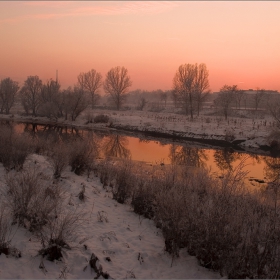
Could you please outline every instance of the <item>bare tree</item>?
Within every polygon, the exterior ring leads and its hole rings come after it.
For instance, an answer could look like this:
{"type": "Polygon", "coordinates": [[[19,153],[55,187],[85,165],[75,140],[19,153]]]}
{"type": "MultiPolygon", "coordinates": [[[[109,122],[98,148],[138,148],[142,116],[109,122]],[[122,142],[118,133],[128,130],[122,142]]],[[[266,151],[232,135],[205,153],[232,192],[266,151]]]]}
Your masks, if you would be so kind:
{"type": "Polygon", "coordinates": [[[148,102],[146,98],[143,96],[141,97],[140,98],[138,102],[138,107],[137,108],[141,111],[142,111],[148,102]]]}
{"type": "Polygon", "coordinates": [[[264,89],[260,89],[258,87],[256,93],[253,98],[255,107],[255,111],[256,113],[258,109],[260,104],[266,95],[266,93],[264,89]]]}
{"type": "Polygon", "coordinates": [[[267,104],[267,107],[271,115],[277,123],[277,126],[280,127],[280,96],[275,96],[275,97],[270,99],[267,104]]]}
{"type": "Polygon", "coordinates": [[[128,89],[132,84],[130,77],[128,75],[128,71],[125,67],[117,67],[113,68],[107,73],[105,82],[104,83],[104,89],[107,94],[109,94],[112,99],[118,110],[120,109],[125,99],[128,89]]]}
{"type": "Polygon", "coordinates": [[[42,102],[50,102],[54,101],[56,97],[59,92],[60,88],[60,84],[58,82],[51,79],[50,80],[46,82],[47,83],[43,85],[41,93],[42,102]]]}
{"type": "Polygon", "coordinates": [[[33,116],[37,116],[38,110],[41,104],[41,96],[42,86],[43,88],[42,80],[40,80],[38,76],[29,76],[25,81],[23,86],[20,92],[21,94],[21,101],[24,108],[27,114],[29,114],[29,110],[31,110],[33,116]]]}
{"type": "Polygon", "coordinates": [[[0,85],[0,111],[1,115],[4,111],[6,113],[4,114],[9,114],[11,108],[14,104],[16,93],[18,92],[19,88],[18,83],[9,78],[8,78],[1,80],[0,85]]]}
{"type": "Polygon", "coordinates": [[[73,90],[70,86],[67,90],[63,90],[64,106],[64,110],[65,118],[67,121],[69,114],[70,116],[72,121],[75,121],[78,116],[86,109],[88,104],[87,103],[86,98],[84,92],[82,88],[76,86],[73,90]]]}
{"type": "Polygon", "coordinates": [[[187,115],[190,110],[191,119],[193,119],[195,109],[197,109],[198,114],[199,114],[201,107],[202,102],[205,100],[209,93],[209,82],[208,80],[209,72],[207,69],[205,64],[185,64],[180,66],[175,75],[173,81],[173,100],[178,98],[183,105],[187,115]],[[196,103],[196,108],[195,107],[196,103]]]}
{"type": "Polygon", "coordinates": [[[92,69],[88,72],[84,73],[80,73],[78,77],[78,83],[81,88],[84,89],[90,93],[91,97],[92,109],[96,104],[96,103],[100,97],[101,96],[97,94],[97,90],[102,86],[102,75],[94,69],[92,69]]]}
{"type": "Polygon", "coordinates": [[[195,98],[197,110],[197,114],[199,115],[201,109],[202,103],[206,100],[210,93],[209,86],[209,81],[208,76],[209,78],[209,72],[205,64],[203,63],[198,65],[197,64],[195,65],[196,69],[196,74],[194,84],[195,94],[195,98]]]}
{"type": "Polygon", "coordinates": [[[171,94],[171,98],[174,104],[174,107],[177,108],[179,107],[179,98],[180,100],[179,95],[175,90],[172,90],[171,94]]]}
{"type": "Polygon", "coordinates": [[[194,101],[194,82],[196,74],[196,72],[195,65],[189,64],[185,64],[180,66],[175,75],[173,81],[173,87],[180,100],[183,104],[186,114],[188,114],[189,109],[190,111],[191,119],[193,119],[194,101]]]}
{"type": "Polygon", "coordinates": [[[164,102],[166,108],[167,97],[168,99],[167,93],[165,92],[161,92],[160,95],[160,100],[164,102]]]}
{"type": "Polygon", "coordinates": [[[239,110],[241,106],[241,102],[245,97],[245,91],[243,90],[239,90],[237,91],[236,91],[235,95],[236,105],[236,109],[238,105],[239,110]]]}
{"type": "Polygon", "coordinates": [[[227,120],[229,112],[231,108],[232,103],[234,100],[235,95],[238,90],[237,85],[230,86],[226,85],[224,85],[220,90],[220,92],[218,96],[214,101],[215,105],[221,109],[226,120],[227,120]]]}
{"type": "Polygon", "coordinates": [[[51,79],[51,80],[47,81],[47,83],[42,86],[41,95],[41,101],[42,103],[40,107],[40,114],[49,118],[53,118],[57,119],[57,118],[62,116],[62,113],[60,107],[61,103],[60,100],[61,98],[60,85],[58,82],[51,79]]]}

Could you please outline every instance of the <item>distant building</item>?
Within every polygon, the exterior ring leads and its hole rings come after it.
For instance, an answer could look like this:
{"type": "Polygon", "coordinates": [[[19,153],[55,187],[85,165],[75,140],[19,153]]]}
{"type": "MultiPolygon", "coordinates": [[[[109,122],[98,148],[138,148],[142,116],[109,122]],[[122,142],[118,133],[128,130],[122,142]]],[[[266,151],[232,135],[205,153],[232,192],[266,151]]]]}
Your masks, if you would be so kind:
{"type": "MultiPolygon", "coordinates": [[[[276,90],[265,90],[263,91],[267,94],[278,94],[280,93],[276,90]]],[[[249,89],[248,90],[244,90],[245,93],[248,94],[256,94],[257,92],[257,90],[249,89]]]]}

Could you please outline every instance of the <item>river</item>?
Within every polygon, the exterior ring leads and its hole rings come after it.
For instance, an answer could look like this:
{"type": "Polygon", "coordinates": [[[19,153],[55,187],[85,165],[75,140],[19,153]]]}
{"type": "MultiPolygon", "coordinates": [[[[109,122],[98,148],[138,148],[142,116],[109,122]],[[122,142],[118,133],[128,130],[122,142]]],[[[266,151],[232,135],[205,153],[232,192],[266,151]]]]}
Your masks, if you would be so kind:
{"type": "Polygon", "coordinates": [[[100,157],[130,158],[134,161],[144,162],[150,165],[163,165],[172,164],[187,165],[197,167],[211,168],[211,172],[219,176],[225,171],[235,168],[243,160],[245,160],[245,167],[248,174],[246,178],[251,186],[254,188],[262,187],[263,183],[271,181],[279,173],[280,157],[273,157],[268,155],[256,154],[235,150],[230,147],[213,147],[193,142],[176,142],[169,139],[157,139],[140,135],[125,134],[115,131],[92,131],[47,125],[42,125],[26,123],[14,123],[4,124],[2,121],[1,125],[8,125],[13,127],[16,133],[25,133],[32,137],[48,137],[48,135],[55,135],[59,139],[63,139],[76,137],[81,138],[89,137],[98,143],[100,150],[100,157]]]}

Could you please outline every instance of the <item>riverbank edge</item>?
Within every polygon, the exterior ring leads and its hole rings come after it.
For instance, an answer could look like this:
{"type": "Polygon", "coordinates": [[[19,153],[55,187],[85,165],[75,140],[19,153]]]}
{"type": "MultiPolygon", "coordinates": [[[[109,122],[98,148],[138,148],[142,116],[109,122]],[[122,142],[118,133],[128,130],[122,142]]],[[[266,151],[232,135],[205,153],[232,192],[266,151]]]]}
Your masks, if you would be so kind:
{"type": "Polygon", "coordinates": [[[269,155],[272,150],[270,146],[261,144],[257,142],[262,142],[265,138],[259,137],[255,139],[258,147],[253,147],[246,143],[249,139],[235,139],[232,141],[226,141],[224,135],[218,135],[198,134],[182,132],[171,130],[160,131],[154,127],[146,127],[142,129],[136,126],[117,124],[111,122],[107,123],[88,123],[80,124],[75,121],[60,120],[54,121],[44,117],[16,116],[18,115],[0,115],[0,121],[10,121],[18,123],[28,123],[41,125],[62,126],[73,128],[89,130],[112,131],[118,131],[128,133],[135,133],[143,135],[146,137],[158,138],[180,142],[184,142],[184,141],[206,145],[207,147],[211,146],[224,148],[227,147],[239,151],[248,152],[261,155],[269,155]]]}

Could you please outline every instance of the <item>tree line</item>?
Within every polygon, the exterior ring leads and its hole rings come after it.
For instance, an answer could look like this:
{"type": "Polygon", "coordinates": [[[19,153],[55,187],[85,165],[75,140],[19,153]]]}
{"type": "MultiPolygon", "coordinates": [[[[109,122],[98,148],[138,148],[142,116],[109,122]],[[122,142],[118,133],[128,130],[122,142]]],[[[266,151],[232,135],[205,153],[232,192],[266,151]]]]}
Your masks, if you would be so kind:
{"type": "Polygon", "coordinates": [[[62,90],[60,83],[56,80],[50,79],[44,84],[38,75],[32,76],[28,76],[21,88],[19,87],[19,83],[8,77],[0,81],[0,114],[9,114],[18,93],[22,105],[26,114],[34,116],[44,116],[55,119],[62,117],[73,121],[87,108],[89,99],[93,109],[100,97],[97,90],[103,85],[104,90],[108,95],[119,111],[124,101],[125,95],[132,84],[126,68],[117,66],[108,71],[104,83],[102,80],[102,75],[94,69],[87,72],[83,72],[78,75],[76,84],[72,87],[62,90]]]}
{"type": "MultiPolygon", "coordinates": [[[[55,119],[62,117],[74,121],[87,107],[90,102],[92,108],[94,108],[100,98],[98,91],[102,86],[110,102],[114,105],[117,110],[121,109],[128,95],[128,91],[132,84],[132,80],[128,74],[128,70],[124,67],[118,66],[108,70],[104,82],[101,74],[94,69],[87,72],[83,72],[78,75],[76,84],[72,87],[62,90],[59,82],[51,79],[45,83],[37,76],[28,76],[21,88],[18,83],[10,78],[3,79],[0,83],[0,114],[9,114],[12,107],[15,101],[16,95],[19,94],[22,105],[26,114],[34,116],[44,116],[55,119]]],[[[184,113],[193,120],[195,114],[199,116],[203,104],[210,95],[211,91],[209,85],[209,71],[204,63],[198,64],[181,64],[174,75],[172,90],[164,92],[160,90],[156,91],[159,95],[162,102],[166,105],[167,98],[170,96],[175,106],[183,109],[184,113]]],[[[226,120],[233,106],[240,109],[242,100],[246,97],[245,91],[238,88],[238,85],[224,85],[220,90],[218,96],[214,101],[214,105],[224,116],[226,120]]],[[[280,100],[272,100],[266,104],[273,117],[280,121],[280,100]]],[[[255,111],[258,111],[260,105],[267,95],[265,89],[257,89],[256,93],[253,97],[255,111]]],[[[147,98],[142,94],[139,100],[138,109],[142,111],[147,103],[147,98]]],[[[139,94],[136,89],[133,93],[139,94]]]]}

